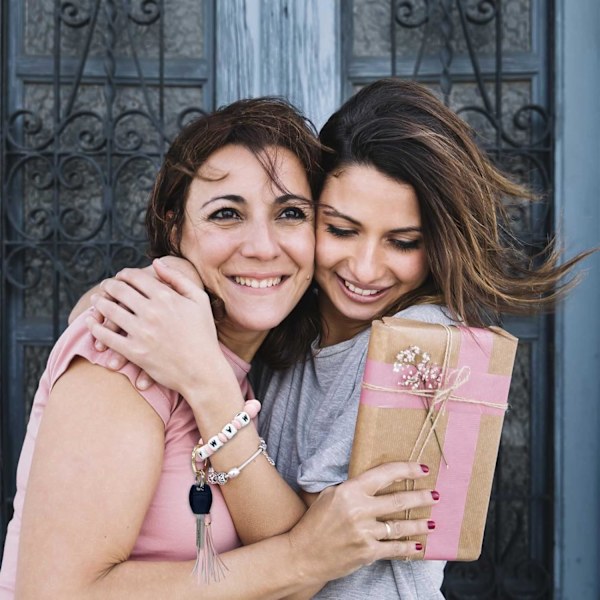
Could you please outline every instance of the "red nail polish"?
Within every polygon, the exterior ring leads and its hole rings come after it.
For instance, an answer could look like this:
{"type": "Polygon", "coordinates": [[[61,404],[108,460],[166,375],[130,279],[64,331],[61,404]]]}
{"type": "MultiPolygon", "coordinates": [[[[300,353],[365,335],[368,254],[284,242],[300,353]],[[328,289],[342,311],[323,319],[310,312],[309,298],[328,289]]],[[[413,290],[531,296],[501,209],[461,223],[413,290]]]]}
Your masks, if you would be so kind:
{"type": "Polygon", "coordinates": [[[440,496],[438,492],[434,490],[434,491],[431,492],[432,497],[435,501],[439,500],[440,496]]]}
{"type": "Polygon", "coordinates": [[[415,542],[415,548],[417,551],[421,551],[423,549],[423,545],[421,543],[417,542],[416,544],[415,542]]]}
{"type": "Polygon", "coordinates": [[[427,522],[427,526],[429,530],[431,530],[435,529],[436,525],[435,521],[431,520],[430,520],[428,521],[427,522]]]}
{"type": "Polygon", "coordinates": [[[425,473],[429,473],[429,467],[427,465],[421,464],[420,466],[423,472],[425,473]]]}

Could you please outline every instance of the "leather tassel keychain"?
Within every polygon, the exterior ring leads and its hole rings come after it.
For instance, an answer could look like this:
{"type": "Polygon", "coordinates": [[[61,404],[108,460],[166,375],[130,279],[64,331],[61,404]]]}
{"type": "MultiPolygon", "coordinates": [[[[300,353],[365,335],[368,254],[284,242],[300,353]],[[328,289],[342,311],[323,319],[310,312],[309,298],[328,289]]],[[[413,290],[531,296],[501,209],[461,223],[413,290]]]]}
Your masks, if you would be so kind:
{"type": "MultiPolygon", "coordinates": [[[[220,580],[225,574],[226,566],[218,555],[212,538],[210,509],[212,504],[212,492],[209,485],[206,481],[205,470],[197,466],[197,452],[201,446],[197,445],[192,453],[192,467],[196,481],[191,487],[189,493],[189,499],[190,507],[196,518],[196,544],[197,556],[193,571],[199,583],[203,581],[207,583],[220,580]]],[[[207,466],[204,461],[203,467],[207,466]]]]}

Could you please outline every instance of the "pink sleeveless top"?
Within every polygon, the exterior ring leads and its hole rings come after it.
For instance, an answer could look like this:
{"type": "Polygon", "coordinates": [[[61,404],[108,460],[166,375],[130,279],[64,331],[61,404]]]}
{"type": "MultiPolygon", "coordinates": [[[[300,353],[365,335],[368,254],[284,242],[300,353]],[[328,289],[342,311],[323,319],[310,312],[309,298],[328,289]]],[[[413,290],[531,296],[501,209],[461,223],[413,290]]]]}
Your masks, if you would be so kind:
{"type": "MultiPolygon", "coordinates": [[[[139,392],[161,417],[165,428],[165,447],[161,476],[130,558],[135,560],[182,561],[195,559],[195,520],[188,503],[188,495],[193,479],[190,463],[191,452],[200,437],[193,414],[188,404],[174,391],[156,384],[147,390],[139,392]]],[[[111,351],[99,352],[94,349],[92,338],[83,322],[88,313],[83,313],[64,333],[57,342],[51,353],[35,397],[17,471],[17,491],[14,501],[14,515],[8,527],[0,576],[0,600],[13,599],[16,577],[16,569],[22,512],[34,447],[41,420],[53,385],[66,370],[75,356],[84,357],[92,363],[106,367],[111,356],[111,351]]],[[[219,487],[211,486],[213,497],[211,513],[214,539],[217,550],[221,553],[241,545],[219,487]]],[[[221,346],[238,379],[244,397],[248,398],[251,393],[247,377],[250,366],[225,347],[221,346]]],[[[134,384],[140,368],[128,363],[121,371],[134,384]]]]}

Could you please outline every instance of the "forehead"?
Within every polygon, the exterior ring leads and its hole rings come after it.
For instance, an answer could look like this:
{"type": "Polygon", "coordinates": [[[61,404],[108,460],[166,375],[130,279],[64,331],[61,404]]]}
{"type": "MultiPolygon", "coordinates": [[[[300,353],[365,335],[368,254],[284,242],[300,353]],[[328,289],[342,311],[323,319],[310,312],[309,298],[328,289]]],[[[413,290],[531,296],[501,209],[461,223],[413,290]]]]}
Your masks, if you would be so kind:
{"type": "Polygon", "coordinates": [[[418,199],[414,188],[409,184],[395,180],[380,172],[375,167],[362,165],[350,165],[327,177],[320,200],[325,212],[328,206],[333,208],[338,212],[362,222],[369,222],[376,221],[380,224],[388,223],[391,229],[398,226],[420,226],[420,209],[418,199]]]}
{"type": "Polygon", "coordinates": [[[279,180],[293,179],[296,184],[301,184],[307,181],[306,173],[299,159],[287,148],[270,146],[255,152],[241,145],[229,144],[213,152],[197,171],[198,179],[210,182],[217,182],[227,180],[261,180],[266,182],[270,181],[274,175],[279,180]]]}

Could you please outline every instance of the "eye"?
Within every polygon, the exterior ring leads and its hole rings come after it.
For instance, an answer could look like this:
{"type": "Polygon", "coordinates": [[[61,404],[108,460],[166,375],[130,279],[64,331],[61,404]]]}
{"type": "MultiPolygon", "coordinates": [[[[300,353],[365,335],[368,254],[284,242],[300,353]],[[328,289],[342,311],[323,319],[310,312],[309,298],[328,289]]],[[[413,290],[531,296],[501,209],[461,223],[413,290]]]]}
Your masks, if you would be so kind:
{"type": "Polygon", "coordinates": [[[240,219],[240,213],[235,209],[228,207],[222,208],[210,214],[209,219],[212,220],[229,220],[240,219]]]}
{"type": "Polygon", "coordinates": [[[422,239],[410,240],[411,241],[396,239],[393,238],[389,240],[393,247],[401,251],[408,251],[418,249],[421,245],[422,239]]]}
{"type": "Polygon", "coordinates": [[[279,218],[283,219],[296,220],[306,220],[307,216],[306,212],[298,207],[286,207],[280,212],[279,218]]]}
{"type": "Polygon", "coordinates": [[[327,232],[337,237],[343,238],[353,236],[356,232],[350,229],[339,228],[330,224],[328,224],[326,228],[327,232]]]}

